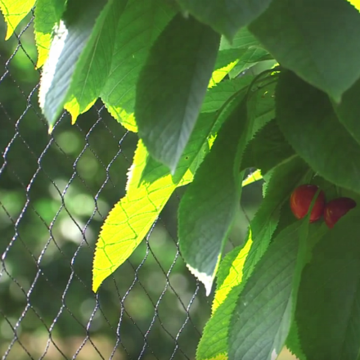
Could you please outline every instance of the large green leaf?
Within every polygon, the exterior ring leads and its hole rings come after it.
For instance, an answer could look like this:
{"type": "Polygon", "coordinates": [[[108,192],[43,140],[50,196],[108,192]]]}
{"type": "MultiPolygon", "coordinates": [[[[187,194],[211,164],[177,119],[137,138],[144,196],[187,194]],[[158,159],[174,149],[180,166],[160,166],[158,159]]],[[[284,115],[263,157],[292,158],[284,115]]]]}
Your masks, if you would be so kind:
{"type": "Polygon", "coordinates": [[[34,24],[36,45],[38,52],[37,68],[40,68],[45,62],[49,54],[52,37],[57,35],[53,33],[54,27],[58,26],[62,15],[65,8],[65,0],[55,0],[51,1],[47,0],[38,0],[36,4],[34,24]]]}
{"type": "Polygon", "coordinates": [[[218,50],[220,39],[220,35],[213,31],[210,27],[199,22],[193,18],[186,19],[179,13],[174,17],[155,42],[140,74],[136,94],[135,115],[139,130],[139,134],[151,155],[156,159],[168,166],[174,172],[196,122],[213,70],[218,50]]]}
{"type": "Polygon", "coordinates": [[[358,359],[360,350],[360,243],[359,239],[360,227],[359,221],[360,209],[356,209],[351,211],[336,224],[333,229],[327,232],[316,245],[310,262],[303,270],[298,296],[298,304],[296,314],[302,348],[308,360],[349,360],[358,359]]]}
{"type": "Polygon", "coordinates": [[[68,91],[67,102],[64,107],[71,113],[73,124],[79,115],[90,108],[99,96],[106,82],[110,72],[116,37],[116,30],[119,22],[126,8],[128,0],[110,0],[106,8],[106,13],[102,16],[102,21],[98,21],[94,28],[93,33],[79,59],[72,77],[71,85],[68,91]]]}
{"type": "Polygon", "coordinates": [[[7,26],[7,32],[4,40],[8,40],[15,30],[17,26],[30,11],[34,5],[36,0],[0,0],[0,8],[3,15],[5,19],[7,26]]]}
{"type": "MultiPolygon", "coordinates": [[[[306,360],[306,358],[301,347],[298,332],[298,328],[295,316],[297,303],[298,291],[301,279],[302,271],[311,258],[312,254],[312,250],[314,246],[328,230],[324,222],[317,222],[313,224],[309,222],[311,211],[310,209],[308,213],[299,230],[299,248],[296,263],[293,282],[292,303],[292,324],[286,341],[286,345],[291,352],[300,360],[306,360]]],[[[311,208],[315,202],[314,198],[310,208],[311,208]]]]}
{"type": "Polygon", "coordinates": [[[263,12],[267,8],[271,1],[272,0],[214,0],[210,2],[206,0],[177,0],[184,11],[188,12],[203,22],[211,26],[220,33],[226,36],[229,40],[233,39],[237,31],[248,24],[263,12]]]}
{"type": "Polygon", "coordinates": [[[179,227],[178,231],[180,248],[185,261],[191,272],[205,285],[206,293],[210,293],[213,281],[226,237],[239,204],[241,191],[239,173],[239,167],[242,153],[251,131],[252,117],[248,117],[245,99],[233,111],[221,129],[210,152],[198,169],[196,177],[185,193],[180,203],[178,215],[179,227]]]}
{"type": "Polygon", "coordinates": [[[259,262],[252,275],[247,282],[236,303],[229,329],[229,360],[269,360],[276,359],[284,344],[290,328],[292,303],[291,299],[293,277],[298,249],[298,232],[302,222],[296,222],[281,232],[273,241],[265,255],[259,262]]]}
{"type": "Polygon", "coordinates": [[[337,0],[273,0],[268,9],[248,27],[273,56],[285,67],[292,70],[309,83],[323,90],[329,94],[338,102],[343,94],[360,76],[360,44],[358,37],[360,30],[360,13],[345,1],[337,0]]]}
{"type": "Polygon", "coordinates": [[[273,119],[257,132],[252,140],[248,144],[245,150],[241,168],[243,170],[247,168],[254,167],[261,170],[262,175],[265,175],[268,171],[284,162],[289,161],[292,157],[297,156],[292,148],[286,140],[281,132],[275,119],[273,119]]]}
{"type": "Polygon", "coordinates": [[[311,86],[290,72],[284,72],[280,76],[276,94],[276,117],[280,127],[286,138],[298,154],[321,176],[337,185],[360,193],[359,175],[360,171],[360,145],[355,141],[338,120],[329,99],[326,94],[311,86]]]}
{"type": "MultiPolygon", "coordinates": [[[[226,360],[228,357],[229,335],[229,328],[232,315],[237,301],[244,285],[252,273],[249,269],[249,265],[246,266],[249,256],[254,259],[254,255],[259,255],[259,259],[266,252],[267,248],[262,249],[257,246],[253,247],[253,242],[250,236],[243,248],[239,247],[228,254],[220,264],[218,272],[217,287],[213,303],[213,313],[211,318],[205,326],[197,351],[197,360],[226,360]]],[[[289,208],[283,205],[279,223],[276,230],[280,229],[279,233],[290,225],[294,223],[294,218],[289,208]]]]}
{"type": "Polygon", "coordinates": [[[140,72],[149,54],[149,50],[159,35],[174,15],[173,11],[165,2],[156,0],[129,0],[124,13],[120,17],[116,26],[113,30],[115,34],[115,43],[111,63],[110,71],[100,95],[106,107],[113,117],[119,121],[123,126],[132,131],[137,131],[134,114],[136,87],[140,72]]]}
{"type": "Polygon", "coordinates": [[[358,80],[351,88],[344,93],[342,100],[340,104],[333,104],[335,110],[338,116],[340,121],[357,142],[360,144],[360,124],[359,120],[360,116],[360,103],[359,99],[360,89],[360,80],[358,80]]]}
{"type": "Polygon", "coordinates": [[[67,7],[52,42],[48,58],[45,64],[42,75],[40,91],[39,95],[41,108],[51,126],[55,122],[60,113],[65,102],[72,77],[78,60],[81,53],[87,44],[89,39],[92,40],[97,36],[97,32],[105,19],[110,2],[106,6],[106,0],[99,1],[95,0],[71,0],[67,2],[67,7]]]}

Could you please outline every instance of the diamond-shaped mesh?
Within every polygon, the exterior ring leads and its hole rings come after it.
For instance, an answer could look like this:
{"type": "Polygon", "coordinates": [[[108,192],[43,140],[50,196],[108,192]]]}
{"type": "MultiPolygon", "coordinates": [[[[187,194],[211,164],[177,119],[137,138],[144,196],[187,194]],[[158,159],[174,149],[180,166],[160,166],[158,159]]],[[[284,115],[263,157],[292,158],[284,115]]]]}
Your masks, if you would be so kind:
{"type": "MultiPolygon", "coordinates": [[[[116,360],[133,359],[193,359],[202,329],[210,314],[211,298],[205,298],[204,290],[188,272],[178,250],[176,234],[176,211],[183,189],[179,189],[171,199],[144,241],[129,259],[102,285],[98,294],[91,292],[91,270],[95,241],[103,221],[111,207],[124,195],[127,170],[131,163],[137,140],[136,135],[125,131],[107,112],[100,102],[79,118],[76,125],[71,126],[69,114],[64,113],[56,124],[51,136],[38,105],[39,71],[35,70],[36,51],[33,38],[33,18],[28,17],[9,41],[0,43],[0,229],[0,355],[6,360],[39,359],[112,359],[116,360]]],[[[232,243],[240,242],[245,233],[248,220],[244,217],[242,226],[236,230],[241,233],[232,243]]],[[[1,18],[0,34],[5,35],[5,25],[1,18]]]]}

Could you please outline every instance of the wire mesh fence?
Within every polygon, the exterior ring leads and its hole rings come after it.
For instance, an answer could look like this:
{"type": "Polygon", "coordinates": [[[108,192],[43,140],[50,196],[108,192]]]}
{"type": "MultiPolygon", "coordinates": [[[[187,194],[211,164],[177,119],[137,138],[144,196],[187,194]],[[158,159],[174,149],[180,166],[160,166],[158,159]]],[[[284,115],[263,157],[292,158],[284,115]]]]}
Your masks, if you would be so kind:
{"type": "MultiPolygon", "coordinates": [[[[39,70],[35,70],[36,50],[33,39],[33,17],[29,16],[20,26],[20,30],[8,42],[2,41],[0,47],[0,147],[1,153],[0,176],[0,353],[3,359],[88,359],[160,359],[195,359],[196,347],[211,310],[211,297],[205,297],[203,289],[187,270],[178,249],[176,231],[176,210],[184,189],[177,190],[143,242],[129,259],[102,286],[98,294],[91,292],[91,269],[95,242],[101,226],[109,210],[124,195],[127,170],[131,163],[137,140],[136,135],[125,131],[107,112],[101,103],[97,103],[72,126],[70,116],[64,113],[55,125],[51,134],[38,106],[39,70]]],[[[255,184],[256,192],[244,193],[246,210],[240,214],[228,248],[243,241],[248,223],[247,216],[251,217],[261,196],[255,184]]],[[[5,35],[5,25],[1,19],[0,28],[1,36],[5,35]]]]}

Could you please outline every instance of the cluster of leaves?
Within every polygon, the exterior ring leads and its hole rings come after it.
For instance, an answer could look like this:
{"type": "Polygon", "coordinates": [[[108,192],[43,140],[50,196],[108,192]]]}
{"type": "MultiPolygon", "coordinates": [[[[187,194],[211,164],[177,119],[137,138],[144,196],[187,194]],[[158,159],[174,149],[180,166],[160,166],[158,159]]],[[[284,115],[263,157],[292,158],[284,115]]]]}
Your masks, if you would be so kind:
{"type": "MultiPolygon", "coordinates": [[[[233,1],[178,0],[172,3],[160,0],[37,0],[35,12],[35,32],[39,55],[38,67],[44,64],[39,101],[51,128],[64,107],[71,113],[73,121],[100,97],[109,111],[126,129],[138,132],[140,138],[128,179],[126,196],[115,205],[104,224],[97,243],[93,271],[93,291],[128,258],[142,240],[175,189],[190,183],[181,201],[178,214],[178,232],[181,252],[191,272],[201,280],[209,294],[216,274],[217,283],[212,316],[206,326],[197,351],[197,359],[275,359],[285,344],[301,359],[357,359],[360,349],[360,271],[359,210],[353,210],[330,230],[321,222],[309,225],[309,217],[297,222],[289,211],[288,200],[293,188],[302,183],[318,183],[325,191],[328,199],[341,195],[349,196],[360,203],[360,108],[358,98],[360,94],[360,25],[359,2],[342,0],[239,0],[233,1]],[[245,170],[256,167],[264,178],[264,201],[250,225],[248,241],[231,252],[221,261],[223,248],[240,201],[242,187],[253,180],[243,180],[245,170]]],[[[11,30],[19,20],[20,7],[25,14],[35,1],[1,1],[1,7],[11,30]]]]}

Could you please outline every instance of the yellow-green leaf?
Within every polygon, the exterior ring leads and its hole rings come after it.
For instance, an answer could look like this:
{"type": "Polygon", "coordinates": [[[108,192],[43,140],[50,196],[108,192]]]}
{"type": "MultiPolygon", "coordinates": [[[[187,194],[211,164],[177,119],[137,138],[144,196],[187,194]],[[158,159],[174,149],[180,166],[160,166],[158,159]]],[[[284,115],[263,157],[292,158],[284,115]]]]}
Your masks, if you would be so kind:
{"type": "Polygon", "coordinates": [[[243,180],[242,185],[243,187],[251,184],[262,179],[261,171],[260,170],[256,170],[256,171],[250,174],[243,180]]]}
{"type": "Polygon", "coordinates": [[[235,259],[232,263],[227,276],[218,289],[217,287],[214,299],[212,305],[212,315],[220,304],[221,305],[233,287],[241,283],[243,276],[243,268],[247,255],[250,250],[252,243],[251,235],[249,237],[245,245],[239,252],[235,259]]]}
{"type": "Polygon", "coordinates": [[[212,76],[209,83],[208,88],[210,88],[214,86],[220,82],[236,65],[238,62],[238,60],[237,60],[233,62],[232,62],[225,66],[219,69],[215,70],[212,74],[212,76]]]}
{"type": "Polygon", "coordinates": [[[2,12],[6,22],[7,26],[7,32],[4,40],[8,40],[13,33],[17,26],[30,11],[34,5],[36,0],[0,0],[0,8],[2,12]]]}
{"type": "Polygon", "coordinates": [[[360,11],[360,0],[346,0],[351,4],[359,11],[360,11]]]}
{"type": "Polygon", "coordinates": [[[96,247],[93,268],[93,291],[96,292],[103,281],[117,269],[132,253],[141,242],[162,209],[177,186],[173,181],[172,176],[168,174],[156,180],[150,184],[143,182],[137,187],[142,172],[145,167],[148,156],[146,149],[140,140],[137,149],[135,153],[133,165],[130,169],[126,196],[117,203],[110,212],[102,227],[96,247]]]}

